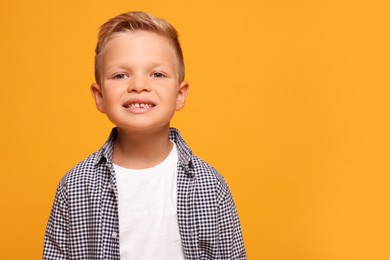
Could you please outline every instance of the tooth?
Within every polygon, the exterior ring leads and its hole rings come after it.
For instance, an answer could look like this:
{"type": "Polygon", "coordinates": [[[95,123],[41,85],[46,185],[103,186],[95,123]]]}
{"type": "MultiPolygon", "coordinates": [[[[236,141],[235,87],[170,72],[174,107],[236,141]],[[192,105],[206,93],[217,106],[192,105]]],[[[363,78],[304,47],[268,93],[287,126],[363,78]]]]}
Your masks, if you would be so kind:
{"type": "Polygon", "coordinates": [[[127,105],[126,104],[126,108],[136,109],[137,108],[141,108],[148,109],[153,107],[153,105],[152,104],[144,103],[132,103],[127,105]]]}

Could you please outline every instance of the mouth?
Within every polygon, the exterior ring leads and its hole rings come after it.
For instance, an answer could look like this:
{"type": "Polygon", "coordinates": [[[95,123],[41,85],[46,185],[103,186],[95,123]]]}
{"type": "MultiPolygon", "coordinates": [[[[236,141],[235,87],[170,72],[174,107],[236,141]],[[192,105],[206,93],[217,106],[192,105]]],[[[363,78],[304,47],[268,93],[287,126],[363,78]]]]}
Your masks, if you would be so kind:
{"type": "Polygon", "coordinates": [[[133,102],[135,103],[131,103],[123,105],[124,108],[129,109],[140,109],[138,108],[145,109],[149,109],[155,107],[155,105],[151,103],[139,103],[133,102]]]}
{"type": "Polygon", "coordinates": [[[124,103],[123,107],[129,112],[136,114],[142,114],[152,110],[156,105],[156,104],[149,100],[130,100],[125,103],[124,103]]]}

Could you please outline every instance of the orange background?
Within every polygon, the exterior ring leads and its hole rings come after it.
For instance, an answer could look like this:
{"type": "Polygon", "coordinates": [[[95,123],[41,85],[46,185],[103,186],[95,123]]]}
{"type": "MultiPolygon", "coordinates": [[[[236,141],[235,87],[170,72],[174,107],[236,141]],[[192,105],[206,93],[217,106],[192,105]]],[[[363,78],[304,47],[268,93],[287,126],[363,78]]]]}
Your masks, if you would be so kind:
{"type": "Polygon", "coordinates": [[[194,152],[217,168],[229,182],[239,212],[249,259],[286,260],[303,260],[390,259],[389,165],[390,129],[389,119],[390,1],[329,0],[325,1],[294,0],[186,1],[123,0],[107,1],[62,1],[56,0],[0,1],[1,145],[1,172],[0,259],[41,259],[44,232],[58,182],[71,167],[103,144],[112,126],[105,117],[97,112],[88,88],[93,79],[93,57],[98,27],[109,18],[127,10],[145,10],[170,21],[180,32],[187,68],[187,78],[191,85],[189,100],[185,109],[177,114],[172,125],[178,127],[194,152]]]}

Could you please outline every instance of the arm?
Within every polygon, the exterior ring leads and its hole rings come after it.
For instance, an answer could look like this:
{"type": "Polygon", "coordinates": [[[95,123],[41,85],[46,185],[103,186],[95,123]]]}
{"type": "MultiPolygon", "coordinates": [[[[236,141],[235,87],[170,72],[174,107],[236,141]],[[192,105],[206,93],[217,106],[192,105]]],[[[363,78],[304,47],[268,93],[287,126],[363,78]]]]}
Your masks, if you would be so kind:
{"type": "Polygon", "coordinates": [[[219,207],[219,217],[220,237],[220,241],[221,255],[223,259],[246,260],[246,254],[244,246],[242,234],[241,227],[237,212],[233,198],[230,191],[228,187],[226,187],[225,193],[219,207]]]}
{"type": "Polygon", "coordinates": [[[43,258],[44,260],[55,259],[59,260],[62,259],[68,259],[67,254],[67,248],[68,226],[67,207],[66,198],[61,183],[58,188],[47,226],[45,235],[44,240],[44,247],[43,258]]]}

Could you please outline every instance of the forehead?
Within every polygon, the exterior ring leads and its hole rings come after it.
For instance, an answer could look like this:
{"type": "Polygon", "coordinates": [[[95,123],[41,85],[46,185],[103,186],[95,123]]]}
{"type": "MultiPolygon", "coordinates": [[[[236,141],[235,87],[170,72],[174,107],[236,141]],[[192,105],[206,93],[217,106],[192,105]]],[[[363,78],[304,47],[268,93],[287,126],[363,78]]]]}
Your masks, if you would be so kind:
{"type": "Polygon", "coordinates": [[[137,30],[135,31],[130,31],[120,32],[116,33],[109,38],[105,45],[102,53],[103,55],[103,60],[125,57],[125,56],[140,57],[140,56],[146,59],[158,58],[162,59],[166,59],[167,62],[172,59],[177,62],[178,58],[173,44],[167,37],[161,35],[154,32],[137,30]]]}

